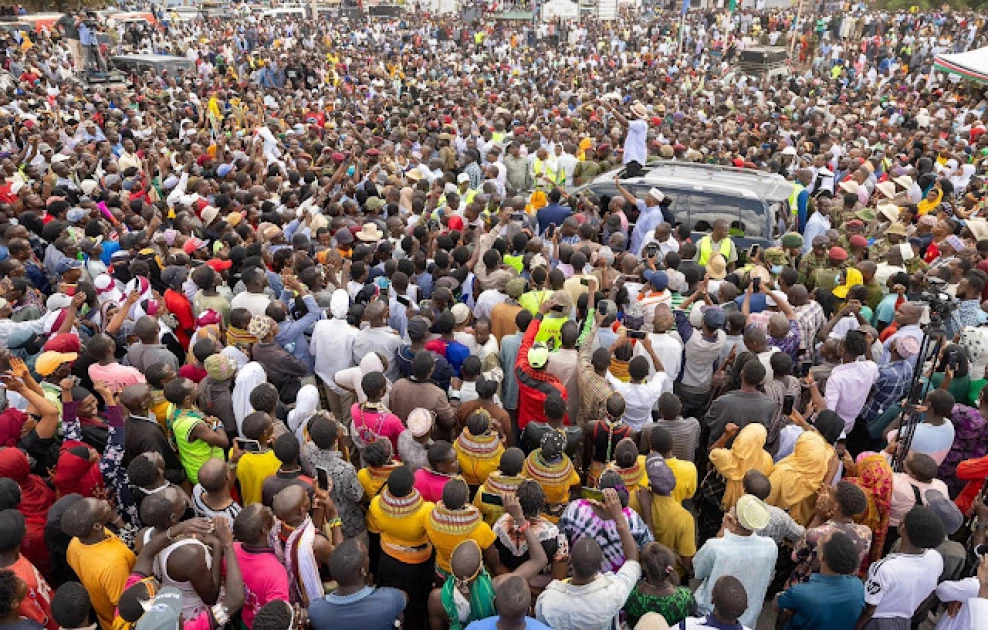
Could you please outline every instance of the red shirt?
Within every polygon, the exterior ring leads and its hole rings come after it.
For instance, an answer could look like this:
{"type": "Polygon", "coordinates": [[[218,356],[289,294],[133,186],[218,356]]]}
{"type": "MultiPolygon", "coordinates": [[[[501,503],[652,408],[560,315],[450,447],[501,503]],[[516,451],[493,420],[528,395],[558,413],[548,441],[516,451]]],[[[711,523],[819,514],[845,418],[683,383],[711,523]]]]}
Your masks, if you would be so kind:
{"type": "Polygon", "coordinates": [[[178,377],[187,378],[198,384],[207,376],[206,370],[202,367],[191,364],[181,366],[178,372],[178,377]]]}
{"type": "MultiPolygon", "coordinates": [[[[544,407],[545,399],[555,389],[565,401],[568,400],[568,393],[565,387],[558,378],[544,369],[535,369],[530,366],[527,355],[533,344],[541,324],[541,319],[533,319],[525,333],[519,351],[515,368],[519,391],[518,406],[518,428],[522,431],[529,421],[546,422],[544,407]]],[[[564,422],[568,423],[568,417],[564,417],[564,422]]]]}
{"type": "Polygon", "coordinates": [[[27,595],[21,603],[18,609],[18,615],[33,620],[50,630],[58,630],[59,625],[53,618],[51,614],[51,601],[53,593],[51,588],[32,563],[21,554],[12,565],[6,567],[27,584],[27,595]]]}

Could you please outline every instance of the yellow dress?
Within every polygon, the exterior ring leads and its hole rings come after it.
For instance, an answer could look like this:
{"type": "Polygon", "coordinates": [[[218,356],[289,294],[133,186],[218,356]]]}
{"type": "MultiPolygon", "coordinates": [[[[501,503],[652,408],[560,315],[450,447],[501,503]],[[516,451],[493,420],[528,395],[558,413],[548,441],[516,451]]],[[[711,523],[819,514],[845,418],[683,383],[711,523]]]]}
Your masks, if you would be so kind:
{"type": "Polygon", "coordinates": [[[421,564],[431,559],[433,549],[425,528],[425,522],[434,507],[433,503],[424,501],[418,491],[414,489],[407,497],[394,497],[386,489],[371,501],[367,516],[367,526],[369,531],[380,534],[382,552],[401,562],[408,564],[421,564]]]}
{"type": "Polygon", "coordinates": [[[498,435],[494,433],[478,436],[471,435],[468,430],[464,429],[453,445],[457,453],[460,471],[469,486],[478,486],[484,483],[490,474],[498,470],[501,456],[504,450],[503,446],[498,435]]]}
{"type": "Polygon", "coordinates": [[[357,478],[364,490],[364,495],[369,500],[377,495],[381,488],[387,480],[391,472],[396,468],[400,466],[400,463],[392,462],[381,467],[371,467],[363,468],[357,471],[357,478]]]}
{"type": "Polygon", "coordinates": [[[564,454],[558,462],[546,463],[541,456],[541,449],[536,449],[526,458],[522,475],[536,481],[542,486],[545,497],[546,511],[543,516],[552,523],[558,523],[569,500],[570,488],[580,485],[581,481],[569,457],[564,454]]]}

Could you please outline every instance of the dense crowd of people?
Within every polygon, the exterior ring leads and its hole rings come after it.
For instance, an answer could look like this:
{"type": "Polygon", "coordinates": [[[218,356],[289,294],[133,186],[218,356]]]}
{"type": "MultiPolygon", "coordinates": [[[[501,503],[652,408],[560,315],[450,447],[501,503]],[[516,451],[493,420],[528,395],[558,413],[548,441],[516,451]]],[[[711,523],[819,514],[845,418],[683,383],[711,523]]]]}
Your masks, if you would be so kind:
{"type": "Polygon", "coordinates": [[[169,20],[88,45],[88,16],[39,33],[3,33],[0,132],[0,630],[245,629],[683,629],[902,630],[927,624],[943,630],[988,628],[988,216],[984,216],[987,96],[981,86],[930,72],[935,54],[978,48],[985,40],[984,19],[966,12],[879,12],[852,6],[845,12],[695,10],[684,21],[650,9],[607,22],[463,22],[429,17],[348,23],[290,17],[169,20]],[[748,247],[743,223],[719,218],[703,226],[659,187],[630,185],[636,174],[671,161],[731,174],[772,173],[792,183],[766,242],[748,247]],[[194,62],[192,72],[131,72],[124,84],[88,85],[78,75],[80,53],[173,53],[194,62]],[[791,72],[768,80],[732,71],[741,50],[765,44],[791,48],[791,72]],[[604,175],[613,197],[580,187],[604,175]]]}

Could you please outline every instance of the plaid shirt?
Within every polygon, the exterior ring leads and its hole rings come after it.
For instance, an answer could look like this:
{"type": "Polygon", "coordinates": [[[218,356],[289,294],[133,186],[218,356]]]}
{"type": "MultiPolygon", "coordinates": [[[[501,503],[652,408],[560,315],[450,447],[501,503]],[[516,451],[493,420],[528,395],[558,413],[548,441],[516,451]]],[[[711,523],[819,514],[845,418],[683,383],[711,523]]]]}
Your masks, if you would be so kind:
{"type": "Polygon", "coordinates": [[[759,535],[770,538],[778,544],[785,542],[795,543],[802,539],[805,532],[805,528],[795,522],[791,516],[783,509],[770,505],[766,505],[769,511],[770,517],[769,524],[764,528],[756,532],[759,535]]]}
{"type": "MultiPolygon", "coordinates": [[[[599,328],[595,325],[579,345],[579,365],[577,374],[580,400],[580,419],[571,419],[571,422],[578,422],[578,426],[583,426],[603,417],[606,412],[606,400],[613,393],[613,389],[605,377],[599,376],[595,371],[591,363],[594,342],[599,328]]],[[[592,321],[594,316],[593,310],[588,316],[588,321],[592,321]]]]}
{"type": "Polygon", "coordinates": [[[795,364],[801,345],[801,335],[797,320],[789,320],[789,331],[783,338],[769,337],[768,344],[778,348],[790,356],[795,364]]]}
{"type": "Polygon", "coordinates": [[[866,423],[873,421],[886,409],[900,402],[906,395],[913,373],[913,368],[906,359],[885,364],[879,368],[878,376],[872,388],[870,396],[861,414],[862,420],[866,423]]]}
{"type": "Polygon", "coordinates": [[[795,308],[796,318],[800,333],[800,349],[813,348],[818,331],[826,324],[826,318],[822,307],[817,301],[810,301],[809,303],[795,308]]]}

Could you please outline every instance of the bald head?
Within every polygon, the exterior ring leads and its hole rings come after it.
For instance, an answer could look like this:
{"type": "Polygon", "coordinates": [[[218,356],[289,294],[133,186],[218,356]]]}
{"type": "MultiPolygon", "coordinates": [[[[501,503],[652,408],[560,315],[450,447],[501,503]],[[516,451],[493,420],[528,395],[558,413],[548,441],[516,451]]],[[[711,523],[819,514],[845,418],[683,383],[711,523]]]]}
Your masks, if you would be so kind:
{"type": "Polygon", "coordinates": [[[227,487],[229,470],[227,464],[224,460],[216,458],[211,458],[205,462],[199,471],[198,477],[200,485],[208,492],[217,492],[227,487]]]}
{"type": "Polygon", "coordinates": [[[384,322],[387,310],[387,306],[385,302],[381,301],[373,301],[366,306],[365,313],[365,318],[373,324],[379,324],[384,322]]]}
{"type": "Polygon", "coordinates": [[[303,488],[297,485],[291,485],[279,492],[274,498],[272,504],[273,510],[276,516],[281,520],[290,524],[298,521],[300,516],[304,516],[307,511],[308,496],[303,488]]]}
{"type": "Polygon", "coordinates": [[[142,383],[128,386],[121,391],[121,402],[131,414],[145,416],[151,402],[151,388],[146,384],[142,383]]]}
{"type": "Polygon", "coordinates": [[[478,545],[473,541],[468,539],[457,546],[454,550],[450,560],[450,566],[455,577],[462,579],[467,579],[474,575],[480,567],[482,560],[482,554],[478,545]]]}
{"type": "Polygon", "coordinates": [[[910,325],[914,325],[918,323],[922,315],[922,307],[916,303],[910,302],[906,302],[900,306],[896,312],[895,319],[899,326],[910,325]]]}

